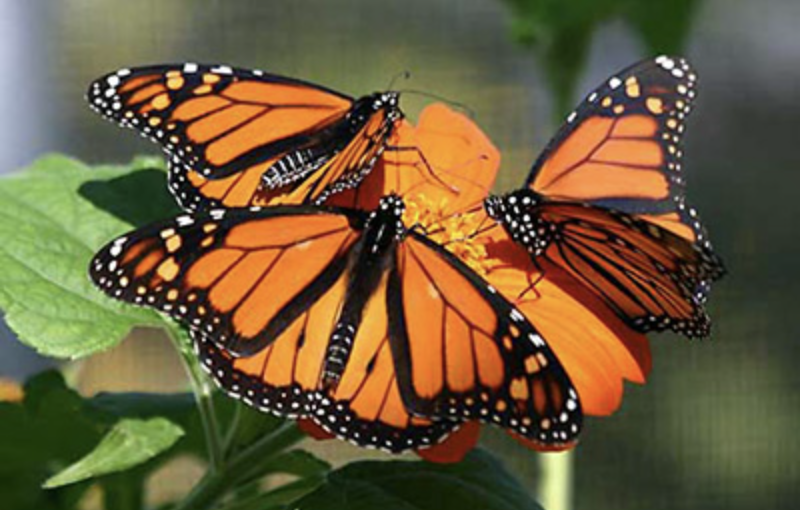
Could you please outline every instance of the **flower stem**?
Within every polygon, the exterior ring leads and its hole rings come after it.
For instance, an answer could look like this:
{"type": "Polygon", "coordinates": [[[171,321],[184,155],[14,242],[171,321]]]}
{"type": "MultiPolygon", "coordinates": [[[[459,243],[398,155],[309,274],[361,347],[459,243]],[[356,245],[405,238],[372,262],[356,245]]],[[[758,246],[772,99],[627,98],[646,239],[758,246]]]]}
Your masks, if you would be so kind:
{"type": "Polygon", "coordinates": [[[204,510],[209,508],[217,502],[225,493],[234,488],[244,480],[260,475],[257,468],[261,465],[266,465],[265,461],[302,439],[304,435],[292,422],[286,422],[271,433],[265,436],[234,456],[230,460],[222,470],[208,472],[192,491],[180,504],[176,506],[174,510],[204,510]]]}
{"type": "Polygon", "coordinates": [[[542,507],[548,510],[570,510],[573,505],[572,497],[573,475],[573,449],[564,452],[539,454],[540,461],[541,479],[538,489],[538,501],[542,507]]]}
{"type": "Polygon", "coordinates": [[[221,434],[213,401],[213,389],[200,368],[197,357],[192,353],[190,347],[179,332],[174,331],[173,328],[168,328],[168,333],[181,356],[185,370],[192,386],[204,433],[210,467],[211,471],[216,471],[221,469],[223,465],[223,454],[221,434]]]}
{"type": "Polygon", "coordinates": [[[228,425],[223,445],[223,451],[226,457],[226,458],[232,454],[235,444],[236,439],[242,419],[242,412],[243,404],[239,402],[234,408],[234,414],[228,425]]]}

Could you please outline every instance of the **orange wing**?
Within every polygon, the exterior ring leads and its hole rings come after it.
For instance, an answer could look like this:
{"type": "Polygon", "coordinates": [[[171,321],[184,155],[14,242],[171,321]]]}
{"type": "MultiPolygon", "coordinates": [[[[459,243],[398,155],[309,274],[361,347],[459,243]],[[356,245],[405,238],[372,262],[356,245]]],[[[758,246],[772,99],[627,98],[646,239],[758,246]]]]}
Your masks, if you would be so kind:
{"type": "Polygon", "coordinates": [[[581,428],[582,416],[578,395],[558,360],[538,333],[525,318],[490,286],[451,254],[413,231],[398,249],[397,268],[389,277],[388,303],[392,344],[401,392],[407,407],[418,414],[443,418],[477,419],[502,426],[543,445],[564,445],[574,441],[581,428]]]}
{"type": "Polygon", "coordinates": [[[328,289],[345,270],[348,254],[359,236],[346,215],[330,213],[317,209],[296,206],[268,208],[262,211],[236,210],[214,210],[209,214],[179,217],[174,220],[144,228],[112,241],[95,256],[90,267],[90,276],[98,287],[113,298],[160,309],[193,328],[204,331],[229,350],[238,354],[250,354],[260,351],[285,329],[292,320],[328,289]]]}
{"type": "Polygon", "coordinates": [[[707,237],[694,210],[686,204],[684,192],[685,182],[681,167],[684,121],[691,111],[696,93],[696,75],[684,59],[662,56],[653,60],[643,61],[620,72],[590,94],[570,116],[534,165],[526,183],[532,190],[552,200],[590,203],[635,215],[669,230],[682,237],[707,247],[707,237]]]}
{"type": "Polygon", "coordinates": [[[266,203],[273,204],[311,202],[324,203],[330,195],[354,188],[372,171],[381,156],[387,148],[390,137],[394,132],[395,125],[390,112],[386,110],[377,110],[369,119],[351,141],[337,156],[326,163],[297,184],[285,186],[276,190],[279,194],[266,203]]]}
{"type": "Polygon", "coordinates": [[[722,276],[722,265],[712,252],[701,248],[668,230],[627,215],[598,208],[579,205],[550,203],[539,207],[538,213],[544,222],[554,226],[561,240],[549,244],[545,256],[571,273],[577,279],[600,296],[620,315],[641,331],[671,329],[695,338],[709,335],[710,323],[696,292],[703,282],[712,281],[722,276]]]}
{"type": "Polygon", "coordinates": [[[374,94],[355,101],[339,93],[301,81],[254,71],[223,66],[190,64],[121,69],[90,84],[88,99],[93,108],[123,126],[132,127],[162,145],[169,158],[169,187],[183,207],[190,210],[202,210],[217,206],[240,207],[265,203],[276,190],[312,176],[313,184],[326,183],[300,195],[301,201],[315,201],[324,193],[330,193],[357,182],[368,171],[377,151],[382,148],[400,114],[395,93],[374,94]]]}
{"type": "Polygon", "coordinates": [[[641,332],[670,329],[691,337],[707,336],[711,327],[703,307],[704,293],[708,283],[724,275],[722,263],[712,251],[675,234],[671,231],[626,213],[591,205],[542,200],[524,188],[501,197],[490,197],[486,202],[487,212],[502,225],[511,238],[525,248],[536,263],[542,258],[551,261],[569,272],[586,287],[602,298],[620,317],[641,332]]]}

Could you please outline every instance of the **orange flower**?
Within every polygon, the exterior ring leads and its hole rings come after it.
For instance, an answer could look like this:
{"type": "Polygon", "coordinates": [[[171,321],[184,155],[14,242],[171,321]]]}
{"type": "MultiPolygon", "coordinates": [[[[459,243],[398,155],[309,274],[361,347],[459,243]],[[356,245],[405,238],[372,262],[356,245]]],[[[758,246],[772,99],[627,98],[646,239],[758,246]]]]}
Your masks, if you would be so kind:
{"type": "MultiPolygon", "coordinates": [[[[424,449],[416,450],[417,455],[430,462],[441,463],[453,463],[461,461],[465,455],[475,447],[478,441],[481,425],[477,422],[466,422],[440,443],[424,449]]],[[[317,440],[324,440],[333,439],[335,436],[325,430],[310,419],[297,419],[298,428],[311,437],[317,440]]]]}
{"type": "Polygon", "coordinates": [[[11,379],[0,377],[0,402],[10,402],[14,403],[21,402],[24,397],[24,390],[18,383],[11,379]]]}
{"type": "MultiPolygon", "coordinates": [[[[539,331],[560,360],[578,391],[585,414],[605,416],[614,412],[621,403],[624,379],[643,384],[651,366],[649,346],[645,336],[629,328],[599,299],[560,268],[542,263],[544,274],[534,266],[526,250],[515,243],[483,211],[482,204],[493,184],[499,167],[500,157],[497,150],[473,122],[443,105],[435,104],[423,110],[416,128],[406,121],[399,127],[377,167],[358,188],[333,198],[334,204],[373,209],[381,196],[393,192],[403,196],[407,208],[404,220],[407,226],[421,228],[434,240],[459,257],[520,309],[539,331]]],[[[430,460],[449,461],[460,459],[477,442],[477,425],[468,425],[436,447],[419,453],[430,460]]],[[[546,449],[541,445],[518,438],[525,445],[538,450],[546,449]]]]}

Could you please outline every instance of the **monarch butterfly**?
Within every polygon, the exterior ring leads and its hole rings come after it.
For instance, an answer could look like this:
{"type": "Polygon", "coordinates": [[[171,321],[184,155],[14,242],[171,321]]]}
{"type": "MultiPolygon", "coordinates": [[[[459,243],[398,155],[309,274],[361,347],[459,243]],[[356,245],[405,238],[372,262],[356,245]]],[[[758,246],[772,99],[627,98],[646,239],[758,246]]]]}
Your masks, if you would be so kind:
{"type": "Polygon", "coordinates": [[[545,446],[572,443],[581,429],[582,415],[577,393],[552,351],[526,318],[462,261],[420,232],[403,226],[404,200],[388,194],[372,212],[344,208],[299,206],[222,210],[184,216],[132,232],[107,244],[93,259],[89,272],[96,285],[110,296],[129,302],[158,308],[190,326],[199,353],[215,380],[228,392],[278,414],[313,419],[326,430],[357,443],[397,451],[431,444],[457,427],[461,420],[477,419],[502,426],[545,446]]]}
{"type": "Polygon", "coordinates": [[[325,88],[298,80],[252,70],[187,63],[122,69],[104,76],[90,84],[87,95],[90,106],[101,114],[125,127],[131,127],[160,144],[168,155],[169,188],[184,209],[193,211],[221,207],[241,207],[266,204],[278,197],[285,203],[322,203],[328,195],[355,186],[371,170],[383,151],[396,123],[403,118],[396,92],[381,92],[355,99],[325,88]]]}
{"type": "MultiPolygon", "coordinates": [[[[481,206],[493,184],[500,165],[500,154],[483,132],[467,117],[440,104],[433,104],[422,110],[415,127],[404,121],[394,134],[402,145],[419,147],[419,151],[394,151],[384,153],[377,166],[358,187],[336,195],[328,203],[368,210],[376,208],[381,196],[393,192],[402,195],[407,206],[408,224],[419,225],[431,239],[445,247],[468,264],[502,295],[516,306],[545,338],[567,372],[579,395],[583,414],[610,415],[621,403],[624,380],[643,384],[650,369],[650,351],[645,336],[631,329],[598,297],[559,266],[542,262],[538,271],[526,250],[509,239],[501,228],[477,237],[472,235],[487,217],[481,206]],[[423,164],[419,157],[423,155],[440,179],[432,180],[418,170],[423,164]],[[535,279],[537,293],[526,287],[535,279]]],[[[543,445],[532,445],[535,450],[544,450],[543,445]]],[[[455,434],[448,437],[447,444],[451,443],[455,434]]]]}
{"type": "Polygon", "coordinates": [[[488,197],[483,204],[488,215],[502,225],[510,237],[527,249],[535,261],[541,257],[562,267],[599,296],[638,331],[671,329],[691,337],[709,335],[710,323],[703,306],[710,282],[724,275],[722,263],[714,253],[694,209],[686,205],[684,193],[685,182],[681,172],[682,138],[685,117],[690,113],[696,93],[696,74],[684,59],[662,56],[626,68],[589,94],[554,137],[534,165],[523,187],[506,195],[488,197]]]}

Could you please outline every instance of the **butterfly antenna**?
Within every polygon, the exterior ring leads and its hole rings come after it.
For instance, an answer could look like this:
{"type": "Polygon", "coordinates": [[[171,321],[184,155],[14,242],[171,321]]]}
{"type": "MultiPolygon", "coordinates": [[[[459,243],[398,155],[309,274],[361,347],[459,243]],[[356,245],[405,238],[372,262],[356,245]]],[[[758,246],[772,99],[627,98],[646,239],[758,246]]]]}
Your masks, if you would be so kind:
{"type": "Polygon", "coordinates": [[[441,101],[456,109],[460,110],[466,114],[470,119],[474,120],[476,116],[475,112],[468,106],[464,103],[458,102],[442,96],[428,92],[414,89],[406,89],[400,92],[404,94],[414,94],[440,101],[441,101]]]}
{"type": "Polygon", "coordinates": [[[410,71],[406,70],[395,75],[390,81],[388,86],[386,90],[394,90],[393,88],[396,81],[397,81],[402,78],[402,79],[407,80],[411,78],[411,74],[410,71]]]}

